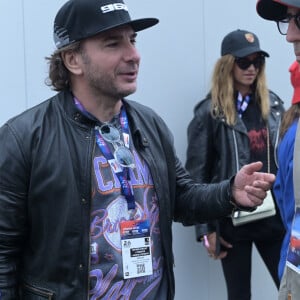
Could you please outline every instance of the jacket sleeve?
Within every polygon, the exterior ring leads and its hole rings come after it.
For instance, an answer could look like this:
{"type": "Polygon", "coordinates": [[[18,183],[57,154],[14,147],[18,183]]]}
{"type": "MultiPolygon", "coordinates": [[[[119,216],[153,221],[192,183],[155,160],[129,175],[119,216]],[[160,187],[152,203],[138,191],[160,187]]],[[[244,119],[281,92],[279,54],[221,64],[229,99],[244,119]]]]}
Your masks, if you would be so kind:
{"type": "Polygon", "coordinates": [[[203,184],[205,183],[197,183],[193,181],[187,172],[177,159],[176,170],[176,196],[174,214],[174,220],[188,226],[200,223],[210,222],[222,217],[224,217],[231,213],[235,206],[232,196],[232,179],[225,180],[217,183],[203,184]]]}
{"type": "Polygon", "coordinates": [[[210,113],[210,112],[205,109],[203,104],[202,106],[195,109],[194,116],[189,125],[187,131],[188,141],[187,154],[186,167],[190,174],[192,178],[198,182],[205,183],[211,182],[212,173],[213,165],[214,151],[214,147],[213,130],[210,113]]]}
{"type": "Polygon", "coordinates": [[[207,223],[198,224],[195,226],[196,240],[196,241],[201,242],[204,235],[208,234],[209,233],[215,232],[216,228],[216,223],[214,222],[211,222],[207,223]]]}
{"type": "Polygon", "coordinates": [[[22,244],[23,244],[26,230],[26,205],[25,201],[27,194],[27,189],[28,183],[25,175],[30,173],[24,161],[24,154],[21,150],[21,141],[17,139],[17,135],[6,123],[0,130],[0,193],[0,296],[1,300],[12,299],[18,299],[17,294],[18,278],[17,280],[18,270],[18,266],[20,262],[20,256],[22,244]]]}
{"type": "MultiPolygon", "coordinates": [[[[194,116],[189,125],[187,133],[188,135],[188,141],[187,156],[186,167],[193,179],[199,182],[205,182],[209,183],[211,180],[211,172],[213,169],[213,162],[214,152],[212,128],[211,121],[210,112],[205,109],[203,111],[200,107],[204,108],[206,106],[200,104],[196,108],[194,112],[194,116]]],[[[213,222],[207,223],[199,224],[195,226],[196,240],[201,241],[204,235],[215,231],[216,224],[212,221],[213,222]]]]}

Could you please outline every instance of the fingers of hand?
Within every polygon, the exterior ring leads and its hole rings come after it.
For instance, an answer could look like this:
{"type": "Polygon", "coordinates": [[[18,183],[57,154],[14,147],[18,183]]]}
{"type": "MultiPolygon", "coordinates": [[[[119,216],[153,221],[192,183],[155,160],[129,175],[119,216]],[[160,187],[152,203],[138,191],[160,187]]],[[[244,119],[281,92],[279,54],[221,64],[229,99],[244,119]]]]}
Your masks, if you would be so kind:
{"type": "Polygon", "coordinates": [[[221,259],[222,259],[227,256],[227,252],[226,251],[222,251],[219,255],[220,256],[218,256],[213,253],[208,253],[208,256],[214,259],[214,260],[221,259]]]}
{"type": "Polygon", "coordinates": [[[269,182],[267,183],[271,184],[275,181],[276,177],[275,175],[271,173],[256,173],[256,175],[258,174],[258,180],[263,180],[265,182],[269,182]]]}
{"type": "Polygon", "coordinates": [[[226,257],[227,255],[227,251],[222,251],[218,257],[218,259],[222,259],[226,257]]]}
{"type": "Polygon", "coordinates": [[[225,247],[226,248],[232,248],[232,244],[231,244],[223,239],[221,236],[220,239],[221,245],[225,247]]]}
{"type": "Polygon", "coordinates": [[[206,247],[205,245],[205,247],[207,251],[208,256],[212,258],[215,258],[215,249],[212,247],[206,247]]]}
{"type": "Polygon", "coordinates": [[[249,186],[247,186],[246,190],[248,198],[251,202],[252,206],[256,206],[261,205],[263,201],[267,194],[265,189],[249,186]]]}
{"type": "Polygon", "coordinates": [[[253,187],[260,189],[265,190],[265,191],[270,189],[272,185],[272,182],[261,180],[257,179],[259,180],[255,180],[253,183],[253,187]]]}
{"type": "Polygon", "coordinates": [[[242,171],[246,174],[248,175],[252,175],[255,172],[259,171],[262,167],[262,162],[255,162],[250,164],[249,164],[242,167],[242,171]]]}

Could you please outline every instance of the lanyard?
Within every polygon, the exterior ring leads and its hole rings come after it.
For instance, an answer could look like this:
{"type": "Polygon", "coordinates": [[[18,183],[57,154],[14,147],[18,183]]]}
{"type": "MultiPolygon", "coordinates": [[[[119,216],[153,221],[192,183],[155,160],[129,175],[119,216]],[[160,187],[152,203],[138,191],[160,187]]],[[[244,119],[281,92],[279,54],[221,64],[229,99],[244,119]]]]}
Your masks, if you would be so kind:
{"type": "MultiPolygon", "coordinates": [[[[127,202],[127,206],[129,211],[134,210],[135,208],[135,202],[132,188],[129,176],[129,168],[125,168],[120,166],[115,168],[116,164],[115,159],[111,151],[106,142],[102,137],[97,129],[95,127],[95,132],[96,142],[101,151],[111,166],[112,169],[118,178],[121,186],[121,193],[125,198],[127,202]]],[[[129,141],[130,137],[128,120],[126,112],[124,106],[122,106],[120,114],[120,122],[122,130],[122,134],[124,141],[125,146],[129,149],[129,141]]],[[[75,104],[79,110],[89,118],[96,119],[90,113],[86,111],[82,104],[80,103],[78,99],[74,98],[75,104]]]]}
{"type": "Polygon", "coordinates": [[[244,99],[242,95],[239,91],[237,98],[237,111],[240,118],[242,118],[242,115],[243,113],[247,108],[250,101],[250,96],[248,95],[246,95],[244,99]]]}
{"type": "MultiPolygon", "coordinates": [[[[134,197],[131,184],[129,178],[129,168],[121,167],[118,168],[112,167],[113,172],[114,171],[120,182],[122,195],[124,196],[127,202],[128,210],[135,210],[135,204],[134,197]]],[[[96,141],[98,146],[102,152],[104,156],[110,164],[115,161],[113,154],[108,146],[106,142],[102,137],[97,129],[95,129],[96,141]]],[[[120,117],[120,122],[122,129],[122,134],[124,138],[124,142],[125,146],[129,148],[129,130],[128,121],[124,105],[121,110],[120,117]]]]}

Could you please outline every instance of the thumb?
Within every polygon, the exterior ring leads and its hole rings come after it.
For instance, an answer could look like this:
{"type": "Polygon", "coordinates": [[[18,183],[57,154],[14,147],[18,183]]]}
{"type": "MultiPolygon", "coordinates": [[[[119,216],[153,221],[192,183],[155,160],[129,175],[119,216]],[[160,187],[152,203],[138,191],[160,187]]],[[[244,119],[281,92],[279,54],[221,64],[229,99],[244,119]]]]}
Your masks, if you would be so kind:
{"type": "Polygon", "coordinates": [[[258,162],[251,163],[244,166],[242,168],[245,174],[250,175],[251,175],[256,172],[260,171],[263,165],[262,162],[258,161],[258,162]]]}

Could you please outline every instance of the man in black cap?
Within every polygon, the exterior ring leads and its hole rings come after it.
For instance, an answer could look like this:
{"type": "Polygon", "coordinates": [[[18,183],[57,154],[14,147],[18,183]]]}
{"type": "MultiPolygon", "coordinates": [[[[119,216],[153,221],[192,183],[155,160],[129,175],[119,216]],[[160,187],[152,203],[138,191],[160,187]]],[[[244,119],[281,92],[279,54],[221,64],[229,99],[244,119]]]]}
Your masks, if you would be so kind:
{"type": "Polygon", "coordinates": [[[61,7],[56,16],[54,24],[54,38],[57,49],[49,59],[49,83],[58,93],[52,98],[8,121],[0,130],[0,288],[1,300],[22,299],[174,299],[174,283],[172,245],[172,220],[191,224],[228,215],[237,205],[250,209],[261,204],[276,176],[258,172],[263,164],[259,162],[246,166],[232,178],[219,184],[201,185],[193,182],[176,156],[171,133],[161,118],[151,109],[124,98],[135,92],[140,57],[135,46],[136,32],[155,25],[159,21],[154,18],[131,20],[126,4],[121,1],[105,0],[70,0],[61,7]]]}
{"type": "MultiPolygon", "coordinates": [[[[278,300],[294,300],[299,299],[300,292],[299,257],[299,248],[292,245],[299,237],[292,237],[292,232],[297,233],[299,230],[299,212],[300,200],[299,193],[294,183],[298,178],[297,174],[299,173],[297,162],[297,157],[299,156],[299,144],[297,147],[295,142],[296,138],[299,134],[300,101],[296,98],[297,94],[294,89],[294,96],[292,100],[292,104],[285,114],[282,122],[281,129],[280,143],[278,149],[278,163],[279,167],[274,188],[276,199],[284,225],[286,229],[286,233],[281,248],[281,255],[278,270],[278,274],[281,281],[278,300]],[[294,156],[295,152],[298,156],[294,156]]],[[[300,0],[259,0],[256,7],[259,15],[265,19],[276,21],[279,32],[283,35],[286,35],[286,40],[293,44],[296,61],[300,62],[300,0]]],[[[291,73],[291,82],[295,90],[300,84],[299,65],[293,63],[289,70],[291,73]]]]}

